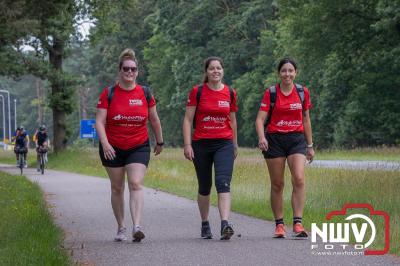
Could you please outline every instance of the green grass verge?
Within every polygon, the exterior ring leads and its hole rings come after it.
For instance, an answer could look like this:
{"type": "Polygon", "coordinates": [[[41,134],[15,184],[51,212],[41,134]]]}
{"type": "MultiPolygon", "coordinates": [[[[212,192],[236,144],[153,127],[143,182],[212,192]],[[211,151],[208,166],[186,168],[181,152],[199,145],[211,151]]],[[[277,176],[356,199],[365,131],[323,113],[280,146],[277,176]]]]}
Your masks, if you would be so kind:
{"type": "Polygon", "coordinates": [[[23,176],[13,176],[0,172],[0,215],[1,219],[0,226],[0,265],[72,265],[65,251],[61,247],[63,235],[62,231],[54,224],[45,204],[42,194],[38,186],[30,182],[23,176]]]}
{"type": "MultiPolygon", "coordinates": [[[[389,212],[391,224],[390,236],[391,240],[390,253],[400,255],[400,213],[398,192],[400,191],[400,175],[399,171],[357,170],[315,168],[307,167],[306,172],[306,185],[307,189],[306,204],[303,218],[305,227],[310,229],[312,222],[318,223],[326,222],[325,217],[331,211],[341,209],[345,203],[371,203],[375,209],[389,212]]],[[[264,219],[273,220],[269,198],[270,184],[265,163],[260,153],[254,149],[240,149],[239,156],[235,162],[234,176],[231,187],[232,195],[232,209],[237,212],[264,219]]],[[[193,165],[183,157],[182,149],[165,149],[160,156],[152,157],[145,180],[145,186],[161,190],[192,199],[197,199],[197,182],[193,165]]],[[[72,150],[50,157],[49,167],[56,169],[91,175],[106,177],[106,173],[99,160],[98,150],[72,150]]],[[[285,222],[291,224],[292,214],[290,199],[292,190],[289,171],[285,175],[284,208],[285,222]]],[[[351,159],[355,159],[359,151],[347,152],[337,152],[333,159],[344,159],[347,154],[351,154],[351,159]]],[[[379,160],[386,151],[371,152],[365,151],[372,160],[379,160]]],[[[378,242],[376,249],[383,247],[383,234],[377,236],[378,242]]],[[[216,194],[213,190],[211,203],[216,204],[216,194]]],[[[400,157],[400,149],[393,149],[392,153],[400,157]]],[[[6,156],[0,154],[0,160],[6,156]]],[[[329,157],[335,153],[328,152],[329,157]]]]}

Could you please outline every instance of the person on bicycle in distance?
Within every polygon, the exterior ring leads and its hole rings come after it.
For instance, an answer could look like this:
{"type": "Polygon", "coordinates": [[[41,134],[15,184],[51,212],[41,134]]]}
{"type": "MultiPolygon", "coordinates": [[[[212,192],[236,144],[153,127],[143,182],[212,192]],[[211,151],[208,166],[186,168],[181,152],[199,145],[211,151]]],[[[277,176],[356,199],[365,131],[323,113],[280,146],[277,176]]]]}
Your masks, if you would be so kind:
{"type": "Polygon", "coordinates": [[[17,166],[19,166],[19,151],[22,150],[23,150],[24,160],[24,166],[26,169],[27,165],[27,156],[29,144],[29,137],[23,126],[19,126],[21,127],[17,128],[15,139],[15,144],[14,151],[16,155],[17,166]]]}
{"type": "Polygon", "coordinates": [[[41,125],[38,130],[35,134],[34,138],[36,146],[37,158],[37,171],[40,171],[40,155],[41,153],[45,153],[45,159],[47,162],[47,158],[48,140],[48,136],[47,132],[46,127],[45,125],[41,125]]]}

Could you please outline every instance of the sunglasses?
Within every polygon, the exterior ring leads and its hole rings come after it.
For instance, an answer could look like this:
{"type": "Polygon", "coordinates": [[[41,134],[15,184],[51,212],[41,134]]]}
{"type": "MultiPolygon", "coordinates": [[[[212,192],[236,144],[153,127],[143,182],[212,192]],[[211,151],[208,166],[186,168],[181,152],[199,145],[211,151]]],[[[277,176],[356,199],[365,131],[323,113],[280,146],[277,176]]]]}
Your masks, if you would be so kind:
{"type": "Polygon", "coordinates": [[[122,69],[124,72],[130,72],[128,71],[135,72],[138,70],[137,67],[129,67],[123,66],[122,69]]]}

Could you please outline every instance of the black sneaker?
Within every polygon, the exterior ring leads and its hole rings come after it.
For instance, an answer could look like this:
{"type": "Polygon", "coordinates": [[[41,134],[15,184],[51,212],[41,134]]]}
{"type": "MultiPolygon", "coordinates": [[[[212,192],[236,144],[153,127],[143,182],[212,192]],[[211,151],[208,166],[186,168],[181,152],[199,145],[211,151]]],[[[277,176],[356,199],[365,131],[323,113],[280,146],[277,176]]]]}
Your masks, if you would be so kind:
{"type": "Polygon", "coordinates": [[[141,240],[145,238],[145,236],[143,232],[140,227],[141,226],[134,226],[132,234],[132,241],[135,242],[141,242],[141,240]]]}
{"type": "Polygon", "coordinates": [[[212,239],[212,235],[210,226],[209,224],[207,225],[202,225],[201,230],[201,237],[204,239],[212,239]]]}
{"type": "Polygon", "coordinates": [[[232,225],[230,224],[228,224],[224,226],[223,227],[221,230],[221,238],[219,239],[224,240],[228,240],[234,235],[234,231],[232,225]]]}

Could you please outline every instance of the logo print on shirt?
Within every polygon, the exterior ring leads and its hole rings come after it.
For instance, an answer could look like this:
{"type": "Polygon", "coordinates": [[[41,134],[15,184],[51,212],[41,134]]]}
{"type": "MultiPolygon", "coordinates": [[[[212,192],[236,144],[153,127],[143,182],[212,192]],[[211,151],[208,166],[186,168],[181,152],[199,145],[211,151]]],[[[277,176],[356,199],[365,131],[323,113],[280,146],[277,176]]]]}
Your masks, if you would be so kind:
{"type": "Polygon", "coordinates": [[[302,121],[298,120],[287,121],[285,120],[280,120],[276,125],[280,127],[284,126],[291,127],[296,127],[301,125],[302,123],[302,121]]]}
{"type": "Polygon", "coordinates": [[[302,109],[302,105],[299,103],[292,103],[294,104],[290,104],[290,110],[295,110],[302,109]]]}
{"type": "Polygon", "coordinates": [[[223,123],[228,119],[225,117],[219,117],[207,116],[202,119],[203,122],[212,121],[218,123],[223,123]]]}
{"type": "Polygon", "coordinates": [[[115,116],[112,119],[117,121],[122,120],[132,121],[139,122],[143,121],[147,118],[146,117],[140,116],[127,116],[119,114],[115,116]]]}
{"type": "Polygon", "coordinates": [[[224,107],[222,108],[227,107],[229,108],[229,102],[227,101],[218,101],[218,107],[224,107]]]}
{"type": "Polygon", "coordinates": [[[129,99],[129,106],[142,106],[143,104],[142,100],[140,99],[129,99]]]}

